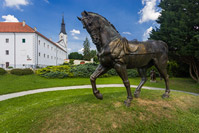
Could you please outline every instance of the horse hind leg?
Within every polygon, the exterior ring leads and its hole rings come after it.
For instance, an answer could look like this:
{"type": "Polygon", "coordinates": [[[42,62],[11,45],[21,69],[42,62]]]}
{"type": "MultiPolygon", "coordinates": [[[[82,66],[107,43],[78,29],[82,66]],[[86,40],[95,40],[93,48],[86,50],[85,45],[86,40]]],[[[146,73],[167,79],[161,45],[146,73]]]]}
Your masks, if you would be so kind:
{"type": "Polygon", "coordinates": [[[159,61],[159,63],[156,59],[155,63],[155,67],[156,67],[163,78],[165,82],[166,88],[165,93],[161,96],[164,98],[168,98],[169,96],[170,91],[169,86],[169,76],[167,74],[167,68],[166,70],[167,66],[167,60],[159,61]]]}
{"type": "Polygon", "coordinates": [[[145,68],[138,68],[138,72],[141,77],[141,81],[137,88],[136,89],[134,93],[135,98],[138,98],[140,95],[141,89],[143,85],[144,85],[147,80],[146,71],[148,70],[145,68]]]}
{"type": "Polygon", "coordinates": [[[128,107],[129,107],[133,98],[132,95],[130,86],[130,82],[129,82],[127,73],[126,69],[126,65],[121,64],[117,63],[114,67],[116,71],[120,77],[122,79],[127,91],[127,100],[124,101],[124,104],[128,107]]]}

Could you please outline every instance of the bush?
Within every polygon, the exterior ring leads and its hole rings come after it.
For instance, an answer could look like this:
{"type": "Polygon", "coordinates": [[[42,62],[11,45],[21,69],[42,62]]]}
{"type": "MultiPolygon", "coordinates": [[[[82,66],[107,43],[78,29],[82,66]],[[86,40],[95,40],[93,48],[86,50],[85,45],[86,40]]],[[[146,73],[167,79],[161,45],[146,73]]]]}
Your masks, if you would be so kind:
{"type": "Polygon", "coordinates": [[[74,64],[74,59],[70,59],[69,62],[69,64],[74,64]]]}
{"type": "Polygon", "coordinates": [[[140,76],[139,75],[136,69],[128,69],[127,72],[129,78],[132,78],[140,76]]]}
{"type": "Polygon", "coordinates": [[[37,74],[44,77],[49,78],[60,78],[73,77],[73,73],[71,71],[71,67],[68,65],[62,65],[60,66],[48,66],[45,68],[39,69],[36,71],[36,75],[37,74]]]}
{"type": "MultiPolygon", "coordinates": [[[[127,69],[128,78],[138,77],[139,75],[137,71],[138,70],[132,69],[127,69]]],[[[118,76],[117,71],[116,73],[115,69],[112,69],[107,72],[109,74],[107,75],[114,76],[118,76]]]]}
{"type": "MultiPolygon", "coordinates": [[[[88,64],[82,64],[78,65],[72,69],[72,73],[73,72],[75,77],[90,77],[91,75],[96,69],[98,65],[99,64],[94,63],[90,63],[88,64]]],[[[105,74],[99,77],[107,77],[114,76],[118,76],[117,71],[116,73],[115,69],[112,69],[110,70],[105,74]]],[[[127,69],[128,77],[137,77],[138,75],[138,74],[137,70],[131,69],[129,69],[128,71],[127,69]]]]}
{"type": "Polygon", "coordinates": [[[32,69],[26,68],[28,69],[13,69],[9,72],[12,74],[17,75],[30,75],[34,73],[32,69]]]}
{"type": "Polygon", "coordinates": [[[66,74],[67,73],[57,71],[55,72],[51,71],[51,72],[44,74],[43,76],[47,78],[64,78],[69,76],[66,74]]]}
{"type": "Polygon", "coordinates": [[[13,67],[12,66],[8,66],[8,69],[12,69],[13,67]]]}
{"type": "Polygon", "coordinates": [[[1,68],[0,69],[0,75],[3,75],[7,73],[7,71],[5,69],[1,68]]]}
{"type": "Polygon", "coordinates": [[[73,70],[71,70],[75,77],[90,77],[90,75],[94,72],[98,65],[99,64],[93,63],[88,63],[86,64],[81,64],[76,66],[71,69],[73,70]]]}
{"type": "MultiPolygon", "coordinates": [[[[75,65],[71,65],[53,66],[49,66],[45,68],[39,69],[36,71],[36,75],[37,74],[44,77],[49,78],[61,78],[74,77],[78,77],[89,78],[93,73],[96,69],[98,65],[97,63],[88,63],[84,64],[80,64],[76,66],[75,65]]],[[[116,70],[112,69],[105,74],[99,77],[104,77],[117,76],[116,70]]],[[[137,77],[138,75],[137,71],[133,69],[127,71],[129,77],[137,77]]]]}

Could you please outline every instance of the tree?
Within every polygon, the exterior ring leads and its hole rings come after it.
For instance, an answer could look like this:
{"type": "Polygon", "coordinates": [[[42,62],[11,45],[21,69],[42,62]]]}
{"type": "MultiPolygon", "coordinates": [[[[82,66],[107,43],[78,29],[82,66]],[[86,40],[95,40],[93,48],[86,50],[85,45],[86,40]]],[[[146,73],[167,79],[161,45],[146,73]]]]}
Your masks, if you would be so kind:
{"type": "Polygon", "coordinates": [[[73,52],[68,55],[69,57],[69,59],[75,59],[82,60],[83,59],[83,55],[78,53],[79,52],[73,52]]]}
{"type": "Polygon", "coordinates": [[[169,48],[169,57],[179,61],[183,61],[185,63],[189,65],[189,70],[190,75],[195,81],[199,82],[199,0],[161,0],[159,7],[162,8],[161,15],[156,22],[160,24],[160,27],[154,30],[153,29],[151,34],[150,35],[150,39],[161,40],[165,41],[168,44],[169,48]]]}
{"type": "Polygon", "coordinates": [[[94,62],[98,63],[99,61],[99,59],[98,59],[96,50],[91,50],[90,54],[91,52],[91,58],[93,58],[94,62]]]}
{"type": "Polygon", "coordinates": [[[91,50],[90,53],[91,58],[95,58],[93,57],[97,56],[97,54],[96,50],[91,50]]]}
{"type": "Polygon", "coordinates": [[[90,61],[91,57],[90,48],[90,44],[88,39],[87,36],[83,44],[83,49],[84,47],[83,54],[83,59],[86,60],[90,61]]]}

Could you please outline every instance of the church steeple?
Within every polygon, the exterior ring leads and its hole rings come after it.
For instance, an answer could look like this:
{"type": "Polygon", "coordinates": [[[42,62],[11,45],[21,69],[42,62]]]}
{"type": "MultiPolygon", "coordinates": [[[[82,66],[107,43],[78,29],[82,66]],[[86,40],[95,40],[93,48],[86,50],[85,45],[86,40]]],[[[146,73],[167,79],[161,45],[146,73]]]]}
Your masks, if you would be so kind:
{"type": "Polygon", "coordinates": [[[67,34],[65,29],[64,16],[63,14],[62,17],[61,29],[60,33],[67,34]]]}

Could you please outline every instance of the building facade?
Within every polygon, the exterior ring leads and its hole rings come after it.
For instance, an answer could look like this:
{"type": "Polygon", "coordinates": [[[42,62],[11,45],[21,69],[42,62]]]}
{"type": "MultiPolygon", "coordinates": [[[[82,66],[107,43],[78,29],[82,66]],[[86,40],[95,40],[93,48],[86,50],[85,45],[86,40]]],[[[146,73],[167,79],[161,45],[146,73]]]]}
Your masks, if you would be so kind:
{"type": "Polygon", "coordinates": [[[16,68],[30,68],[43,67],[51,65],[57,65],[62,64],[67,57],[67,35],[65,31],[65,26],[63,18],[61,27],[64,24],[59,35],[60,40],[56,43],[46,37],[37,31],[36,27],[34,29],[27,25],[26,25],[24,21],[22,22],[0,22],[0,67],[5,68],[11,67],[16,68]]]}

